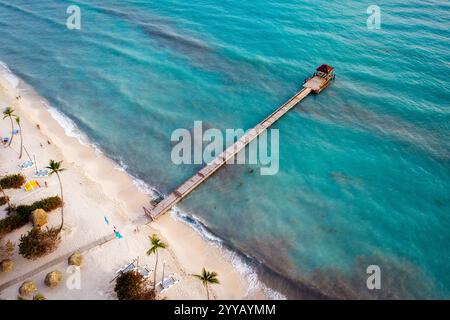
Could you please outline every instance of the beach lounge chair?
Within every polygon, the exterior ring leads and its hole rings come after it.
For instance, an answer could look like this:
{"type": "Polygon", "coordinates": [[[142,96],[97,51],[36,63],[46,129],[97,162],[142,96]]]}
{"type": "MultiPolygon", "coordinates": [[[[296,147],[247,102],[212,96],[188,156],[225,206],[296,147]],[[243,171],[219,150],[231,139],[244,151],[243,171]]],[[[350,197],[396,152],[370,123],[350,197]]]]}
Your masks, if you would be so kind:
{"type": "Polygon", "coordinates": [[[135,262],[131,263],[124,268],[121,272],[123,273],[134,270],[137,268],[135,264],[133,263],[135,262]]]}
{"type": "Polygon", "coordinates": [[[44,169],[40,169],[42,170],[38,170],[35,174],[34,177],[39,178],[48,177],[49,175],[49,174],[48,170],[44,169]]]}
{"type": "Polygon", "coordinates": [[[121,273],[127,272],[133,270],[137,268],[135,264],[134,263],[133,261],[132,263],[126,264],[121,268],[116,271],[116,274],[121,273]]]}
{"type": "Polygon", "coordinates": [[[162,279],[164,280],[160,282],[157,285],[157,286],[162,288],[160,292],[167,290],[179,282],[174,276],[174,274],[172,274],[167,277],[167,278],[162,279]]]}
{"type": "Polygon", "coordinates": [[[153,272],[153,270],[149,269],[148,266],[144,266],[138,270],[139,272],[144,278],[148,278],[153,272]]]}
{"type": "Polygon", "coordinates": [[[30,168],[35,164],[31,161],[26,161],[21,164],[19,166],[21,170],[25,170],[30,168]]]}
{"type": "Polygon", "coordinates": [[[39,183],[35,180],[31,180],[31,181],[26,182],[24,186],[25,191],[29,192],[30,191],[34,190],[38,188],[40,188],[40,187],[39,183]]]}
{"type": "Polygon", "coordinates": [[[136,266],[134,261],[128,264],[124,265],[124,267],[119,269],[116,272],[116,276],[109,282],[113,282],[115,280],[123,273],[137,269],[137,266],[136,266]]]}

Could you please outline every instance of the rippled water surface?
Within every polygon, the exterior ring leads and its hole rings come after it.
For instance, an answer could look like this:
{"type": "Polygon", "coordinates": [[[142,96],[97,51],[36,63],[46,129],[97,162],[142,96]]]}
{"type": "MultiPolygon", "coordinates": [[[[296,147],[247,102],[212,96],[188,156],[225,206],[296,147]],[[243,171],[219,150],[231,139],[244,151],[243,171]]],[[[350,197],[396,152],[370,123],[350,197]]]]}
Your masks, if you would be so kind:
{"type": "Polygon", "coordinates": [[[166,194],[195,172],[200,166],[175,166],[170,160],[172,130],[179,128],[192,129],[195,120],[202,120],[206,127],[247,129],[260,121],[298,90],[304,78],[323,62],[336,67],[337,78],[334,84],[318,96],[311,96],[273,126],[280,131],[280,172],[273,176],[260,176],[258,166],[227,166],[194,193],[179,206],[198,217],[231,248],[252,257],[250,261],[267,284],[290,297],[348,297],[387,298],[450,297],[450,143],[449,139],[450,7],[448,1],[376,1],[381,9],[381,30],[371,31],[366,27],[368,1],[283,0],[277,1],[130,1],[37,1],[0,0],[0,59],[15,73],[28,82],[57,109],[69,117],[108,155],[125,166],[129,172],[166,194]],[[373,293],[366,290],[366,267],[373,263],[382,268],[382,290],[373,293]],[[66,9],[69,4],[80,5],[83,26],[80,31],[66,29],[66,9]]]}

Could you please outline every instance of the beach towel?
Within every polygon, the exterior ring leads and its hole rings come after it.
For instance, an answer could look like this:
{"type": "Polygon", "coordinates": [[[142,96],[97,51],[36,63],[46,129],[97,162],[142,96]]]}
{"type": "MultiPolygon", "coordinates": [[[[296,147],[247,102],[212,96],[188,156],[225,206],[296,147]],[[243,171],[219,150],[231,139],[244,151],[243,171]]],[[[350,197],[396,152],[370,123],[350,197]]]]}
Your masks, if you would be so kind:
{"type": "Polygon", "coordinates": [[[25,191],[29,192],[30,191],[31,191],[40,187],[39,183],[35,180],[31,180],[33,181],[26,182],[24,186],[25,191]]]}
{"type": "Polygon", "coordinates": [[[104,220],[107,225],[109,225],[109,221],[106,216],[104,216],[104,220]]]}
{"type": "Polygon", "coordinates": [[[114,231],[116,238],[119,239],[120,239],[124,237],[118,232],[120,231],[114,231]]]}

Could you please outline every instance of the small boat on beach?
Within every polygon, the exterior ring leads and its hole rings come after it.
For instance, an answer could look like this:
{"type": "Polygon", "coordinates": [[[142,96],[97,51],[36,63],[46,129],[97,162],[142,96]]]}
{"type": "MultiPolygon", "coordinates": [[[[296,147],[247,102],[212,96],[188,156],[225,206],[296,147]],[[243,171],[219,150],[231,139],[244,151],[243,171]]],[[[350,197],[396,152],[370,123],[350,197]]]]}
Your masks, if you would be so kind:
{"type": "Polygon", "coordinates": [[[334,67],[324,64],[317,68],[313,76],[305,80],[303,86],[305,88],[310,88],[313,93],[318,94],[328,86],[335,78],[334,67]]]}

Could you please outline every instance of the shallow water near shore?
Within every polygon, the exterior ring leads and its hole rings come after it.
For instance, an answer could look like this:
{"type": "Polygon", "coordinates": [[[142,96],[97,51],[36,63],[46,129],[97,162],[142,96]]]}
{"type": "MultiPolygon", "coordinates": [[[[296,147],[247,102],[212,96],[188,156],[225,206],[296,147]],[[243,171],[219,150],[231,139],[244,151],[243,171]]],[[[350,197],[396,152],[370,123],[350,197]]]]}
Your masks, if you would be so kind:
{"type": "Polygon", "coordinates": [[[34,87],[54,108],[68,117],[101,150],[140,180],[164,193],[168,193],[198,170],[200,166],[175,166],[170,159],[172,131],[178,128],[192,129],[195,120],[202,120],[207,127],[248,129],[265,117],[297,91],[303,80],[322,62],[336,66],[337,80],[319,96],[310,96],[273,126],[280,130],[280,172],[274,176],[260,176],[258,166],[226,166],[179,206],[185,212],[194,214],[228,247],[250,257],[249,261],[269,286],[289,297],[450,298],[450,201],[449,80],[450,42],[447,29],[450,21],[449,4],[441,1],[381,1],[382,29],[375,32],[366,28],[368,2],[289,1],[249,3],[234,1],[219,4],[213,1],[186,3],[175,0],[151,3],[135,1],[76,1],[82,11],[82,30],[70,31],[65,26],[67,1],[41,1],[39,5],[24,1],[0,1],[0,59],[16,74],[34,87]],[[383,290],[373,293],[366,290],[366,267],[373,264],[380,265],[383,276],[383,290]]]}

